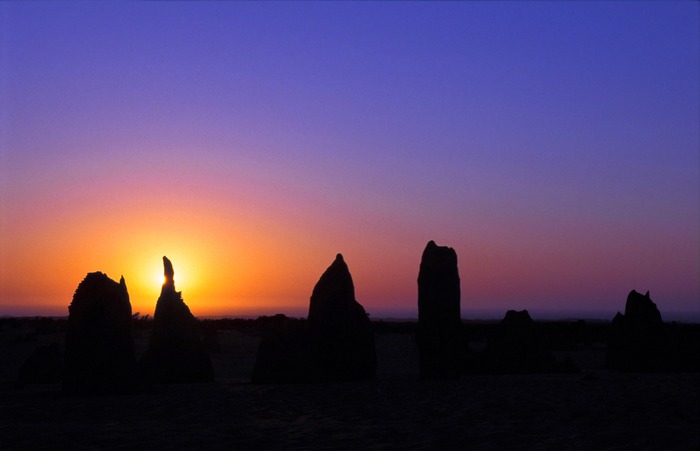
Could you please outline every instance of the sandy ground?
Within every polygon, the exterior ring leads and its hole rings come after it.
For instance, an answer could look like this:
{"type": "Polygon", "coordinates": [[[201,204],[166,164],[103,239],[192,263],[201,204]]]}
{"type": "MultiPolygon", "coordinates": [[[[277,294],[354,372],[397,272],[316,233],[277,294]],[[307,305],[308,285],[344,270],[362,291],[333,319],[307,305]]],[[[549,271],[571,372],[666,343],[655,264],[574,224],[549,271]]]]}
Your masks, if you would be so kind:
{"type": "MultiPolygon", "coordinates": [[[[123,396],[67,397],[60,394],[58,385],[38,385],[16,388],[13,383],[22,360],[39,344],[52,341],[62,342],[62,334],[24,335],[19,331],[0,333],[0,449],[440,449],[700,449],[700,375],[696,373],[670,374],[622,374],[602,370],[603,348],[592,346],[566,353],[584,367],[583,374],[553,375],[465,376],[457,381],[419,381],[417,371],[417,353],[411,334],[385,334],[377,337],[379,376],[374,382],[307,385],[249,385],[258,338],[236,330],[220,331],[221,353],[211,354],[218,381],[212,384],[158,386],[153,393],[123,396]]],[[[144,351],[147,335],[137,331],[137,354],[144,351]]]]}

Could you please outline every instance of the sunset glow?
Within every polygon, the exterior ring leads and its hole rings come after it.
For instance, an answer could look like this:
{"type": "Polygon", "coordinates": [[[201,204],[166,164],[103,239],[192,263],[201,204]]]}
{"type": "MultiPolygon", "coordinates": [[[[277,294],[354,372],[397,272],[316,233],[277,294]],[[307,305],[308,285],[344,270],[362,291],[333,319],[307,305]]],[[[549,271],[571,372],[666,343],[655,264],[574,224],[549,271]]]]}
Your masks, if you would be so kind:
{"type": "Polygon", "coordinates": [[[602,312],[604,318],[623,308],[629,290],[649,291],[662,312],[700,313],[700,39],[698,2],[620,3],[595,2],[439,3],[100,3],[4,2],[0,4],[2,49],[0,94],[0,315],[65,315],[74,290],[88,272],[102,271],[115,280],[124,275],[134,311],[152,315],[163,281],[162,255],[173,261],[176,288],[195,315],[305,314],[312,288],[338,252],[343,254],[354,279],[357,298],[373,317],[416,314],[416,279],[422,250],[430,239],[457,250],[462,287],[462,309],[498,311],[527,308],[535,312],[602,312]]]}

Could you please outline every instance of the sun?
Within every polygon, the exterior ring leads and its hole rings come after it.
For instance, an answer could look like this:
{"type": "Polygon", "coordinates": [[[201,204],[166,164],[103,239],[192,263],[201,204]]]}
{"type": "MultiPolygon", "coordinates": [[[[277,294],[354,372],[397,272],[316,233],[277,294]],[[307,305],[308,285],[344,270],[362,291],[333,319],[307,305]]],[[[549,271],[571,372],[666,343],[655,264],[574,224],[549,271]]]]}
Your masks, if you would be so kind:
{"type": "MultiPolygon", "coordinates": [[[[175,248],[163,245],[158,242],[152,243],[150,239],[144,239],[139,249],[139,254],[130,254],[126,260],[131,269],[125,275],[134,308],[147,312],[152,310],[160,295],[165,281],[163,261],[161,257],[166,256],[172,263],[174,271],[174,282],[176,291],[181,292],[186,299],[195,306],[205,301],[201,301],[202,274],[207,274],[206,269],[211,267],[209,261],[200,249],[194,246],[190,247],[175,248]]],[[[184,241],[175,237],[170,237],[170,241],[184,241]]],[[[123,266],[127,266],[126,262],[123,266]]]]}
{"type": "Polygon", "coordinates": [[[157,286],[162,286],[165,282],[165,277],[163,272],[162,270],[154,274],[153,280],[157,286]]]}
{"type": "MultiPolygon", "coordinates": [[[[157,269],[154,269],[152,278],[154,285],[160,288],[165,282],[165,277],[163,269],[161,264],[161,267],[157,269]]],[[[174,279],[175,285],[179,290],[179,286],[183,285],[183,280],[187,279],[183,275],[184,271],[175,266],[175,270],[174,279]]]]}

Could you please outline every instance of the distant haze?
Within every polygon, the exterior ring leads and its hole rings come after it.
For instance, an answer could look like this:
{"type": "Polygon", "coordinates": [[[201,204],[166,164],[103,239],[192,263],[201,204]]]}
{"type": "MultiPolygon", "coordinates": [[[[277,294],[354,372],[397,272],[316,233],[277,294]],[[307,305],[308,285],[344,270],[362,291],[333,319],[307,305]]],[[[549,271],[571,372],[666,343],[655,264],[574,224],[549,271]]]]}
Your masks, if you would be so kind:
{"type": "Polygon", "coordinates": [[[102,271],[115,280],[124,275],[135,313],[152,314],[162,281],[162,255],[173,261],[176,286],[195,315],[249,315],[294,312],[305,315],[313,286],[338,252],[343,254],[354,279],[357,298],[374,318],[416,310],[419,258],[429,239],[454,248],[459,258],[463,311],[504,313],[512,309],[575,315],[623,310],[628,291],[650,291],[662,314],[675,311],[697,319],[700,309],[700,3],[687,2],[0,2],[0,314],[65,314],[75,288],[88,272],[102,271]]]}

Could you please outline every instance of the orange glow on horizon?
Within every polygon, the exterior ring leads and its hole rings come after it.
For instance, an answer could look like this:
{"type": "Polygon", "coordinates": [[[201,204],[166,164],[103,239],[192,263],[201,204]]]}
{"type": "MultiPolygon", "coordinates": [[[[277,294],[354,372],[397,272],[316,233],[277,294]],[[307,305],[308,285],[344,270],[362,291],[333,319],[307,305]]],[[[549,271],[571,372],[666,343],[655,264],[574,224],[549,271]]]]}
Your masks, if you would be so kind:
{"type": "MultiPolygon", "coordinates": [[[[176,202],[122,201],[105,210],[100,197],[85,200],[85,205],[54,211],[50,222],[43,217],[45,211],[13,210],[7,233],[0,237],[4,254],[0,274],[0,302],[3,307],[19,306],[27,310],[52,305],[51,314],[65,315],[75,289],[88,272],[101,271],[117,282],[124,275],[133,311],[152,315],[163,283],[162,255],[171,259],[175,273],[175,286],[194,315],[253,315],[292,312],[304,316],[313,287],[338,252],[343,253],[355,283],[356,298],[370,313],[379,308],[415,309],[417,287],[416,283],[421,253],[429,238],[457,249],[462,286],[462,308],[532,308],[532,301],[554,308],[563,300],[573,305],[582,301],[570,297],[582,292],[603,307],[607,299],[617,300],[609,309],[620,309],[627,292],[632,288],[649,289],[659,299],[670,298],[675,293],[658,288],[665,281],[691,271],[697,263],[680,260],[671,253],[649,248],[647,257],[631,263],[623,252],[611,259],[608,244],[615,241],[616,231],[600,227],[587,239],[583,233],[559,237],[534,229],[518,235],[509,230],[457,232],[436,237],[408,225],[399,230],[390,223],[353,221],[351,215],[330,219],[324,216],[314,222],[295,209],[283,212],[243,203],[241,209],[225,208],[215,198],[192,202],[183,194],[176,202]],[[641,265],[653,261],[661,270],[641,265]]],[[[645,236],[633,237],[641,250],[651,241],[645,236]]]]}

